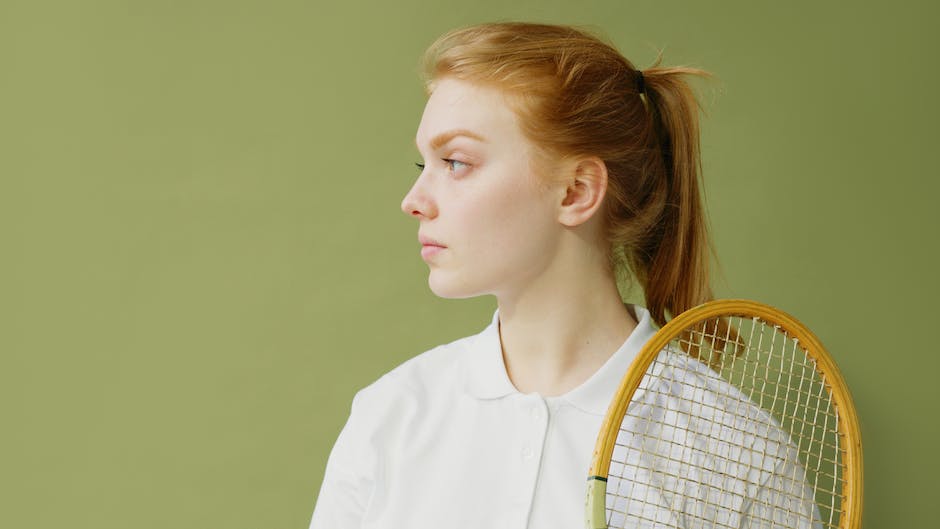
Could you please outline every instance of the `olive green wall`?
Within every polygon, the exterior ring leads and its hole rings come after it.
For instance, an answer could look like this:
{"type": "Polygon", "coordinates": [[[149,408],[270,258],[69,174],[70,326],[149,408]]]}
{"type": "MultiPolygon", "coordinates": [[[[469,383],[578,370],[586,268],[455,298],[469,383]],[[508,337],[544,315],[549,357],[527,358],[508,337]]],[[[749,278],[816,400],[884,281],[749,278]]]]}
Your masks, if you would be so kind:
{"type": "Polygon", "coordinates": [[[397,209],[415,174],[413,135],[424,102],[415,67],[422,49],[436,36],[451,27],[501,18],[591,25],[605,32],[636,63],[647,66],[662,47],[668,64],[691,63],[717,73],[718,80],[705,87],[704,162],[712,224],[723,267],[719,295],[759,299],[792,312],[817,332],[841,365],[860,411],[865,445],[866,528],[933,526],[927,495],[939,470],[934,453],[938,396],[936,341],[938,173],[933,147],[938,140],[937,8],[927,2],[576,2],[419,1],[330,3],[291,1],[1,1],[0,6],[0,493],[0,526],[14,528],[306,528],[327,457],[356,390],[420,350],[480,330],[490,319],[493,299],[441,301],[428,292],[414,224],[397,209]]]}

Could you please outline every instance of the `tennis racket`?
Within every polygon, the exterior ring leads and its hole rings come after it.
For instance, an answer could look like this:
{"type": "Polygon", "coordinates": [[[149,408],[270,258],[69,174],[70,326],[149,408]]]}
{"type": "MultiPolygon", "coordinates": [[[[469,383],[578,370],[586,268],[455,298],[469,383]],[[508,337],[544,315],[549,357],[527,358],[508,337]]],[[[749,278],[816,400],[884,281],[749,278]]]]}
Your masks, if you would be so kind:
{"type": "Polygon", "coordinates": [[[601,427],[588,480],[587,525],[590,529],[637,528],[725,529],[730,528],[859,529],[862,504],[862,450],[857,416],[848,390],[835,364],[816,337],[797,320],[772,307],[746,300],[711,301],[681,314],[661,328],[639,353],[625,376],[601,427]]]}

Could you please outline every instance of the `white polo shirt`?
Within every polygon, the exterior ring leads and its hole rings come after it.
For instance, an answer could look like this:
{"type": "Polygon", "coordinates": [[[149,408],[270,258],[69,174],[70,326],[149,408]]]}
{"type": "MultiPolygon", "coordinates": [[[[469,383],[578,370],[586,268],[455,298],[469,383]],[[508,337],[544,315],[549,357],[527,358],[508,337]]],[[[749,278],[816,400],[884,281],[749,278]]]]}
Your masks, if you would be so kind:
{"type": "Polygon", "coordinates": [[[655,331],[647,310],[634,306],[639,324],[625,342],[592,377],[565,395],[547,398],[518,392],[509,379],[504,364],[498,329],[498,310],[483,332],[434,348],[401,365],[355,395],[350,416],[331,453],[310,529],[371,528],[417,529],[428,527],[507,529],[536,528],[579,528],[584,526],[586,479],[600,423],[627,367],[655,331]]]}
{"type": "MultiPolygon", "coordinates": [[[[609,404],[632,360],[655,331],[648,310],[633,306],[639,324],[624,343],[592,377],[565,395],[553,397],[519,393],[509,380],[503,360],[498,328],[498,310],[482,333],[436,347],[402,364],[355,395],[349,418],[330,455],[310,527],[314,529],[417,529],[430,528],[521,529],[584,528],[587,476],[598,431],[609,404]]],[[[781,501],[761,492],[761,483],[777,475],[802,476],[801,468],[769,468],[760,475],[741,473],[738,488],[770,508],[781,501]]],[[[708,368],[688,357],[676,357],[666,392],[648,391],[649,399],[667,397],[683,376],[701,376],[708,368]]],[[[747,429],[778,428],[769,417],[756,410],[750,414],[757,421],[747,429]]],[[[713,387],[715,398],[736,390],[729,385],[713,387]]],[[[668,501],[652,519],[671,516],[668,501]]],[[[742,498],[728,498],[728,508],[741,507],[742,498]]],[[[744,527],[759,526],[746,516],[737,519],[744,527]]],[[[685,416],[688,412],[666,403],[669,408],[685,416]]],[[[657,495],[668,500],[670,492],[662,489],[657,495]]]]}

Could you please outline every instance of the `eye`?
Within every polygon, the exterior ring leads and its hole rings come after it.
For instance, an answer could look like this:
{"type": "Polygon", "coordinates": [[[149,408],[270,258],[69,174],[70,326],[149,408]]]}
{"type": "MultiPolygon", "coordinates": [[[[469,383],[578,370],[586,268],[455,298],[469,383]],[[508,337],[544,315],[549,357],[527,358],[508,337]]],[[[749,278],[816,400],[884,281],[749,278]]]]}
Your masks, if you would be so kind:
{"type": "Polygon", "coordinates": [[[425,164],[421,162],[416,162],[415,165],[420,171],[423,171],[425,167],[425,164]]]}
{"type": "Polygon", "coordinates": [[[449,172],[457,176],[461,175],[464,172],[471,166],[467,163],[452,159],[442,159],[447,165],[449,169],[449,172]]]}

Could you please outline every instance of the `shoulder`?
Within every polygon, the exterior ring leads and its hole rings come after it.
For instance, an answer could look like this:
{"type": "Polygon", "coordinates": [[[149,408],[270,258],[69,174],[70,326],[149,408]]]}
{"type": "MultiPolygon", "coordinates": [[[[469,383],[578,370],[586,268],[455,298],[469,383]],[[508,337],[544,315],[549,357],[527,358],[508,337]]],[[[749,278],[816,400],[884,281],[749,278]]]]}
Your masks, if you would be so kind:
{"type": "Polygon", "coordinates": [[[381,414],[392,421],[394,415],[416,408],[427,406],[430,401],[447,400],[448,396],[454,395],[464,386],[465,366],[468,358],[474,351],[479,335],[470,335],[426,350],[402,363],[356,393],[353,403],[353,413],[381,414]]]}
{"type": "Polygon", "coordinates": [[[659,369],[654,372],[647,390],[647,402],[660,401],[653,407],[681,415],[680,422],[687,424],[692,437],[698,440],[703,453],[710,457],[725,458],[731,453],[732,459],[741,463],[738,472],[733,472],[752,484],[761,482],[782,462],[792,456],[793,447],[789,437],[781,428],[777,420],[743,391],[701,362],[683,352],[666,349],[659,356],[659,369]]]}
{"type": "Polygon", "coordinates": [[[666,349],[659,356],[661,367],[656,378],[657,393],[667,394],[684,403],[696,405],[694,411],[690,405],[689,413],[693,412],[712,422],[728,422],[739,429],[767,438],[776,438],[785,435],[769,412],[753,401],[744,391],[732,384],[705,364],[683,352],[666,349]]]}
{"type": "Polygon", "coordinates": [[[359,527],[359,516],[386,500],[388,480],[393,480],[397,465],[401,462],[403,453],[415,453],[415,434],[437,432],[449,417],[449,409],[462,392],[460,388],[467,356],[476,351],[478,335],[471,335],[427,350],[399,365],[356,393],[346,424],[340,433],[332,450],[311,527],[359,527]]]}

